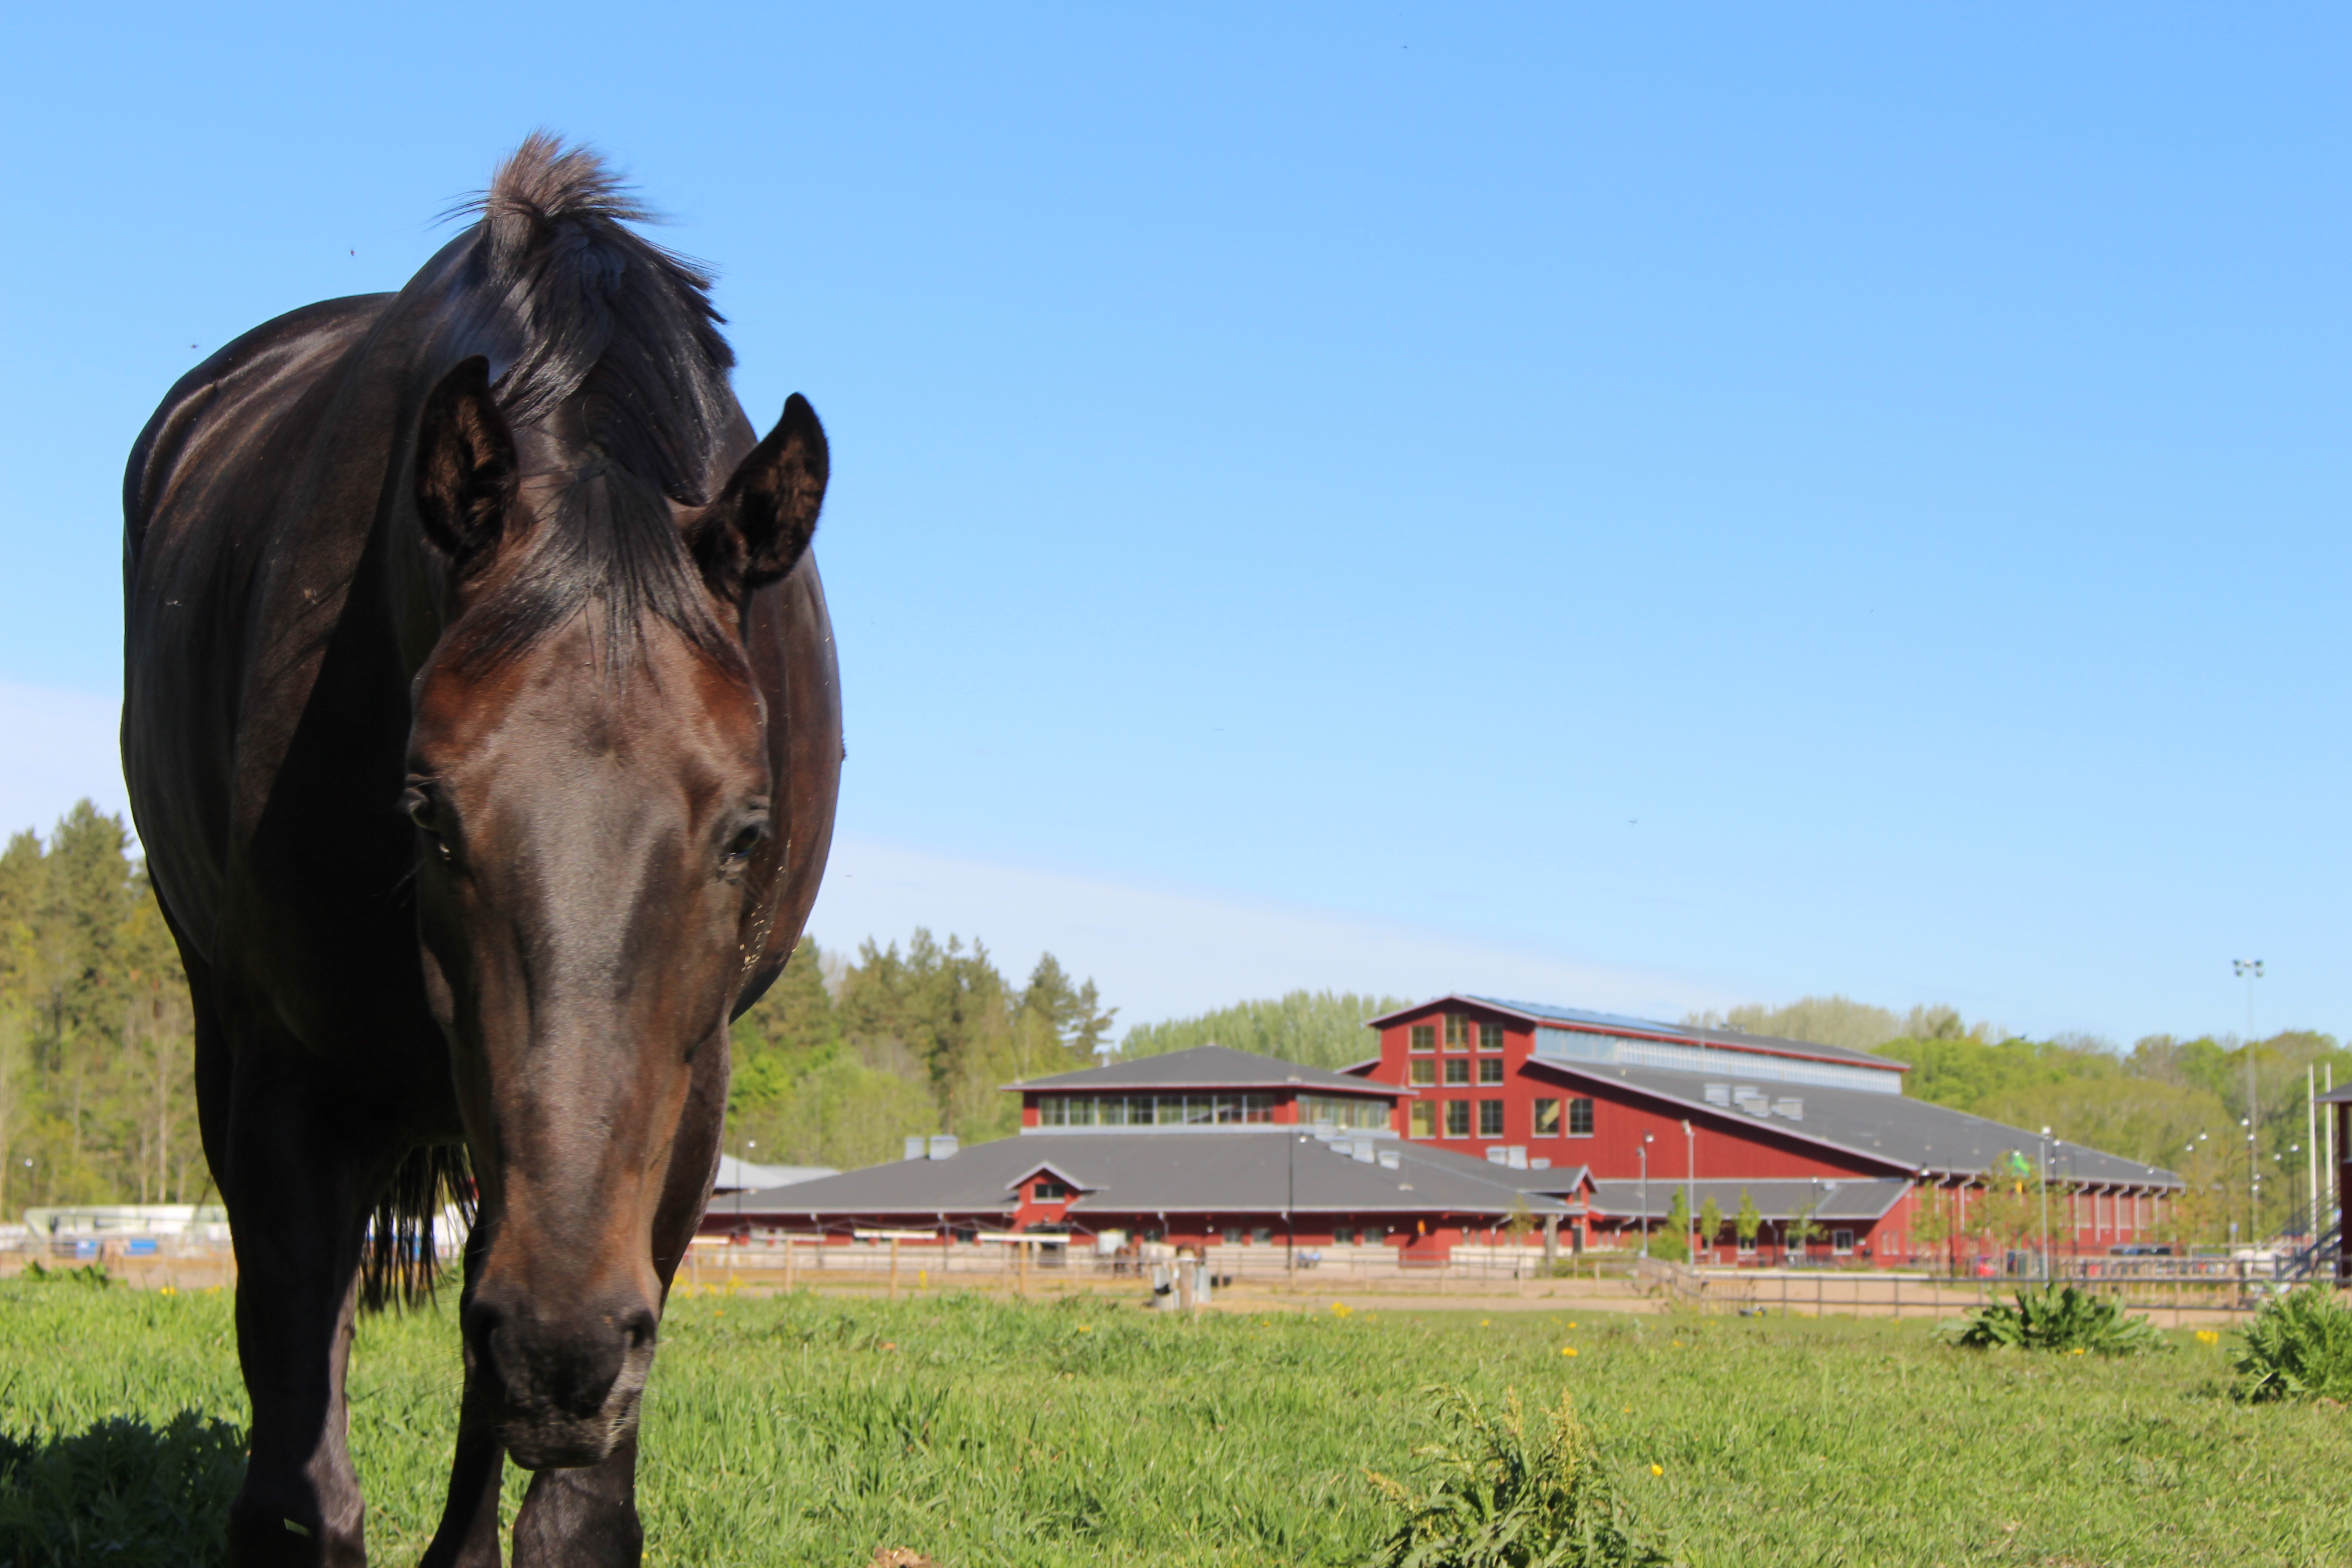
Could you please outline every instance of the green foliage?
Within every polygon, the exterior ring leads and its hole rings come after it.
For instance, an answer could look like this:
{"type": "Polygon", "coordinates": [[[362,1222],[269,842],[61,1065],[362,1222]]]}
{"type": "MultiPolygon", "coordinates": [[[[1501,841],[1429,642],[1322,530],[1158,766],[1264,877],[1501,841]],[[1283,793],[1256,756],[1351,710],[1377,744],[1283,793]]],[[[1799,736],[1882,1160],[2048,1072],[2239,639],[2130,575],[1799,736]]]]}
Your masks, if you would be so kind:
{"type": "Polygon", "coordinates": [[[1683,1189],[1678,1186],[1673,1192],[1666,1215],[1661,1226],[1648,1237],[1648,1254],[1654,1258],[1673,1262],[1686,1262],[1689,1257],[1690,1215],[1683,1189]]]}
{"type": "Polygon", "coordinates": [[[2352,1310],[2343,1306],[2331,1288],[2313,1283],[2269,1301],[2241,1331],[2242,1346],[2233,1364],[2238,1376],[2231,1389],[2236,1397],[2252,1402],[2326,1397],[2352,1404],[2352,1310]]]}
{"type": "Polygon", "coordinates": [[[1374,1559],[1377,1568],[1660,1568],[1671,1560],[1641,1541],[1606,1460],[1565,1390],[1543,1419],[1543,1430],[1532,1436],[1518,1391],[1507,1390],[1500,1411],[1490,1414],[1463,1387],[1428,1388],[1444,1436],[1414,1451],[1429,1478],[1419,1490],[1375,1471],[1369,1479],[1402,1517],[1374,1559]]]}
{"type": "Polygon", "coordinates": [[[1808,996],[1781,1007],[1743,1004],[1723,1012],[1711,1011],[1685,1016],[1685,1025],[1829,1045],[1866,1051],[1896,1038],[1925,1040],[1999,1037],[1999,1026],[1982,1022],[1969,1026],[1956,1010],[1945,1005],[1913,1006],[1906,1016],[1835,994],[1823,997],[1808,996]]]}
{"type": "Polygon", "coordinates": [[[1719,1243],[1723,1226],[1723,1216],[1719,1204],[1711,1194],[1701,1205],[1696,1231],[1702,1247],[1711,1249],[1719,1243]]]}
{"type": "Polygon", "coordinates": [[[245,1470],[245,1440],[236,1426],[184,1408],[158,1429],[137,1416],[111,1415],[74,1435],[44,1440],[0,1432],[0,1561],[14,1568],[72,1568],[99,1562],[121,1568],[206,1568],[225,1562],[227,1511],[245,1470]]]}
{"type": "Polygon", "coordinates": [[[1759,1235],[1762,1224],[1762,1217],[1748,1191],[1743,1187],[1738,1208],[1734,1218],[1734,1232],[1739,1242],[1752,1245],[1759,1235]]]}
{"type": "Polygon", "coordinates": [[[2148,1319],[2129,1313],[2116,1302],[2083,1290],[2069,1283],[2016,1292],[2014,1306],[1999,1303],[1979,1309],[1947,1328],[1952,1343],[1967,1348],[2030,1350],[2116,1356],[2146,1353],[2169,1348],[2160,1332],[2148,1319]]]}
{"type": "Polygon", "coordinates": [[[64,1268],[48,1268],[36,1258],[26,1264],[19,1276],[31,1284],[59,1283],[104,1289],[114,1282],[103,1265],[93,1264],[64,1268]]]}
{"type": "Polygon", "coordinates": [[[856,1167],[896,1157],[906,1136],[950,1130],[972,1142],[1008,1135],[1018,1128],[1019,1100],[1002,1091],[1006,1082],[1089,1065],[1116,1013],[1102,1006],[1093,981],[1076,985],[1052,954],[1042,955],[1024,987],[1008,985],[984,946],[951,936],[944,945],[919,927],[905,949],[866,942],[853,963],[840,964],[805,938],[768,994],[734,1024],[728,1148],[757,1162],[856,1167]]]}
{"type": "Polygon", "coordinates": [[[1364,1026],[1368,1020],[1409,1005],[1404,998],[1298,989],[1274,1000],[1246,1002],[1197,1016],[1131,1027],[1119,1047],[1121,1057],[1132,1058],[1213,1044],[1328,1069],[1347,1067],[1378,1054],[1378,1037],[1364,1026]]]}
{"type": "Polygon", "coordinates": [[[194,1120],[191,1013],[178,956],[121,822],[83,801],[57,823],[46,844],[32,831],[16,833],[0,854],[0,1215],[43,1203],[194,1201],[207,1182],[194,1120]]]}

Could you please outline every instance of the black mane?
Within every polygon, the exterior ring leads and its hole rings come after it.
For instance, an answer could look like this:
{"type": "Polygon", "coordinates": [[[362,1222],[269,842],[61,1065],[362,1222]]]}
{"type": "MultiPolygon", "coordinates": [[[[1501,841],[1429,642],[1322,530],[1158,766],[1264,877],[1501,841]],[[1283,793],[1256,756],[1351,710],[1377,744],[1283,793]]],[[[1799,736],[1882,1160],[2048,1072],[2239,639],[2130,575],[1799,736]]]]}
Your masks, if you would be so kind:
{"type": "Polygon", "coordinates": [[[682,504],[705,505],[720,481],[706,466],[737,410],[727,378],[735,360],[708,295],[712,275],[700,265],[646,239],[625,225],[653,217],[590,150],[565,147],[551,134],[535,131],[496,172],[489,190],[457,210],[480,214],[465,291],[488,305],[517,353],[494,384],[501,411],[517,427],[534,424],[574,395],[583,396],[588,435],[622,464],[682,504]]]}
{"type": "Polygon", "coordinates": [[[688,506],[707,505],[728,477],[714,468],[740,414],[727,379],[735,360],[709,297],[709,271],[625,226],[653,217],[593,153],[536,131],[498,169],[488,190],[457,211],[478,214],[471,253],[458,281],[459,316],[482,323],[511,353],[493,384],[500,413],[520,430],[572,407],[562,423],[593,449],[593,461],[572,473],[516,578],[472,614],[457,642],[467,663],[502,663],[594,604],[602,605],[604,669],[619,673],[640,647],[646,616],[667,621],[725,665],[740,665],[665,499],[688,506]]]}

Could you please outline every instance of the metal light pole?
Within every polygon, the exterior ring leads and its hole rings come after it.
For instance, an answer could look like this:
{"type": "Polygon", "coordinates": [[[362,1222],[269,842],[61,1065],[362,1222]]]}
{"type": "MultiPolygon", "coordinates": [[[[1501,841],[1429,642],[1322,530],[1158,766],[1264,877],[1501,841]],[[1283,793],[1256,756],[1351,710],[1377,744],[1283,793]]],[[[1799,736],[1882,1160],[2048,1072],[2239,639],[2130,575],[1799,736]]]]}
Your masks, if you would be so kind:
{"type": "Polygon", "coordinates": [[[1643,1227],[1639,1257],[1644,1259],[1648,1258],[1650,1232],[1647,1202],[1647,1156],[1649,1145],[1654,1142],[1654,1134],[1645,1131],[1636,1150],[1640,1159],[1641,1177],[1640,1191],[1643,1227]]]}
{"type": "Polygon", "coordinates": [[[2048,1191],[2049,1182],[2049,1144],[2051,1130],[2047,1125],[2041,1127],[2042,1154],[2040,1175],[2041,1194],[2041,1233],[2042,1279],[2046,1285],[2051,1279],[2048,1191]]]}
{"type": "Polygon", "coordinates": [[[2247,994],[2247,1028],[2244,1046],[2247,1082],[2247,1114],[2243,1122],[2247,1130],[2247,1152],[2249,1176],[2249,1205],[2246,1238],[2249,1247],[2255,1243],[2259,1227],[2258,1214],[2259,1171],[2256,1162],[2256,1142],[2259,1116],[2258,1089],[2254,1052],[2254,983],[2264,975],[2264,961],[2235,960],[2232,973],[2245,981],[2247,994]]]}
{"type": "Polygon", "coordinates": [[[1685,1190],[1686,1219],[1689,1233],[1686,1237],[1688,1263],[1695,1268],[1698,1266],[1697,1227],[1698,1224],[1695,1188],[1696,1176],[1695,1150],[1695,1131],[1691,1121],[1685,1118],[1682,1123],[1686,1142],[1686,1186],[1685,1190]]]}

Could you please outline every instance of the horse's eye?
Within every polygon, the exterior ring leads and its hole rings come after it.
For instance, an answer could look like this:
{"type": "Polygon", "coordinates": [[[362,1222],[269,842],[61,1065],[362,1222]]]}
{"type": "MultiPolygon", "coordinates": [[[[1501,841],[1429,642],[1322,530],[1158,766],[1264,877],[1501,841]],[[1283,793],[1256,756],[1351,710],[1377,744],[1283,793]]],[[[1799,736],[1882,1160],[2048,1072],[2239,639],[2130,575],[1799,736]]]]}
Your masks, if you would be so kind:
{"type": "Polygon", "coordinates": [[[768,836],[769,826],[764,818],[744,824],[728,844],[724,864],[730,870],[745,864],[768,836]]]}
{"type": "Polygon", "coordinates": [[[451,850],[445,839],[432,795],[421,786],[412,784],[402,795],[403,809],[417,828],[432,840],[439,858],[446,863],[451,859],[451,850]]]}

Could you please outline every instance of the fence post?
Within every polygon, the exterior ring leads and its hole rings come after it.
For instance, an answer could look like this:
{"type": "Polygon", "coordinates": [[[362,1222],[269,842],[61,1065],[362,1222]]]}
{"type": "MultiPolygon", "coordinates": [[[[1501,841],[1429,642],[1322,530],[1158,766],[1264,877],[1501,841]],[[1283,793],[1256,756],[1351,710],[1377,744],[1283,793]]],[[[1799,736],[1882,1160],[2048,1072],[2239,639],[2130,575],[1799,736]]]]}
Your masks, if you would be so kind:
{"type": "Polygon", "coordinates": [[[895,1301],[898,1294],[899,1275],[899,1238],[894,1236],[889,1240],[889,1253],[887,1295],[889,1300],[895,1301]]]}

